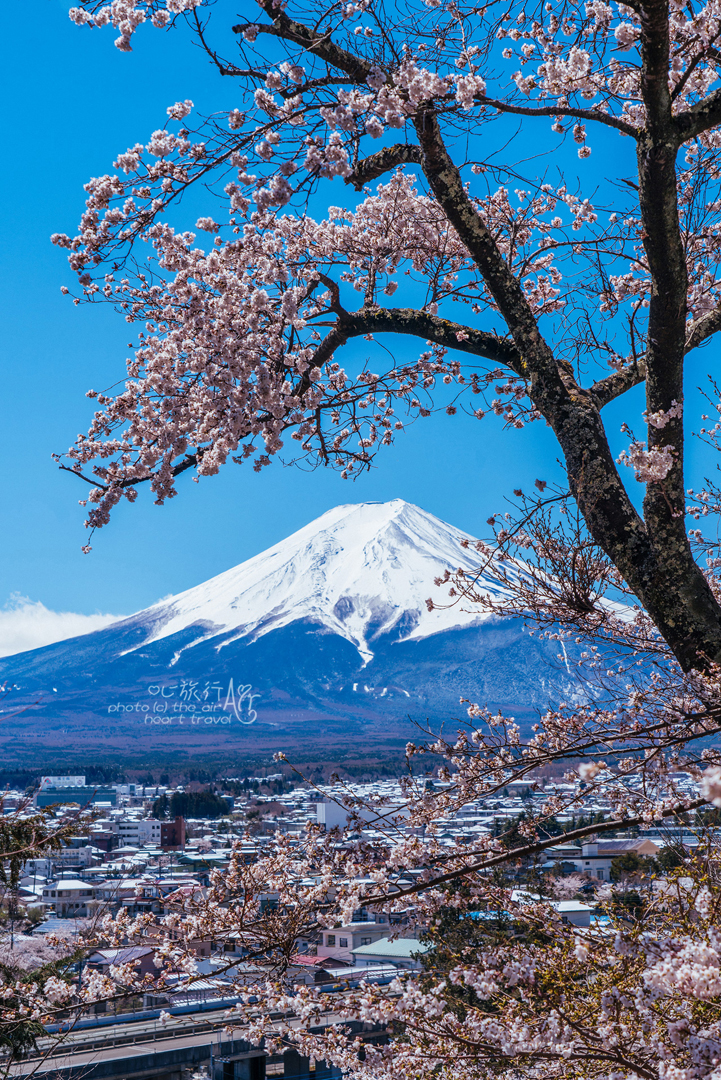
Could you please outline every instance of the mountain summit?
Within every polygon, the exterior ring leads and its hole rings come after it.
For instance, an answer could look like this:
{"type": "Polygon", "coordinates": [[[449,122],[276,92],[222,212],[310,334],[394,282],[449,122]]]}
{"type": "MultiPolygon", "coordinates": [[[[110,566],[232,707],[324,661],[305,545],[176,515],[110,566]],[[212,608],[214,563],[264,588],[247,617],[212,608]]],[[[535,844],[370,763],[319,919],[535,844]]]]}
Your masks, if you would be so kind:
{"type": "Polygon", "coordinates": [[[355,645],[364,663],[373,658],[373,641],[391,634],[398,640],[416,640],[453,628],[472,625],[485,618],[456,606],[428,612],[425,600],[434,593],[443,598],[432,582],[447,568],[470,570],[479,563],[472,550],[461,547],[461,540],[475,540],[410,503],[397,499],[384,503],[366,503],[336,507],[266,551],[204,583],[131,617],[127,622],[149,628],[146,644],[170,637],[192,626],[203,627],[202,642],[217,640],[218,651],[240,638],[253,640],[296,622],[308,620],[355,645]]]}
{"type": "Polygon", "coordinates": [[[338,756],[340,749],[358,758],[394,753],[423,726],[434,728],[463,716],[462,697],[500,708],[522,721],[569,692],[569,676],[553,645],[529,636],[518,621],[494,618],[456,606],[427,611],[426,598],[445,595],[433,583],[447,569],[473,569],[479,562],[468,535],[404,500],[339,506],[271,548],[208,581],[98,631],[0,660],[0,677],[17,688],[5,705],[0,744],[8,760],[36,760],[38,743],[67,762],[110,754],[131,760],[151,753],[155,760],[223,753],[255,758],[277,749],[338,756]]]}

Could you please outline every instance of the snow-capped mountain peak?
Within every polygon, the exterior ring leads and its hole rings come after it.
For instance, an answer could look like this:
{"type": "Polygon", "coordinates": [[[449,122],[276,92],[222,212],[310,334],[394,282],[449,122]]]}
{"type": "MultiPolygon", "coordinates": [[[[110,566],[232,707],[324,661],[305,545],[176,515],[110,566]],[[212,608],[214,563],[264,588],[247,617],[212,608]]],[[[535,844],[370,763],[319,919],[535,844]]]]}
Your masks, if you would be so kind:
{"type": "Polygon", "coordinates": [[[202,641],[218,638],[218,650],[237,638],[255,639],[294,622],[305,621],[319,624],[352,643],[366,663],[373,657],[373,639],[390,633],[401,640],[422,639],[438,632],[482,622],[486,615],[462,610],[459,605],[429,612],[424,601],[431,596],[441,603],[448,598],[433,582],[446,568],[470,570],[479,563],[473,547],[463,548],[460,541],[473,538],[410,503],[397,499],[385,503],[373,502],[338,506],[267,550],[200,585],[158,603],[128,620],[148,629],[145,644],[171,636],[191,626],[203,626],[202,641]]]}

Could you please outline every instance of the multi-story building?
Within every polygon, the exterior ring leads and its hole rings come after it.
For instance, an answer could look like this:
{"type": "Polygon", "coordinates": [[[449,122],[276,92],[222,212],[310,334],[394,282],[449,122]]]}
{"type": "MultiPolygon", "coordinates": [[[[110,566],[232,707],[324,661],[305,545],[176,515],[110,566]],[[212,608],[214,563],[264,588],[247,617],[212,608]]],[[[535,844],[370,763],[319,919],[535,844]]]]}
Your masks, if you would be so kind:
{"type": "Polygon", "coordinates": [[[366,945],[370,945],[389,935],[390,931],[389,926],[371,922],[360,922],[322,931],[322,943],[317,945],[317,956],[346,961],[350,964],[353,960],[353,950],[366,945]]]}
{"type": "Polygon", "coordinates": [[[143,846],[147,844],[161,845],[162,833],[162,822],[153,818],[132,818],[117,821],[117,827],[120,846],[131,845],[143,846]]]}
{"type": "MultiPolygon", "coordinates": [[[[117,798],[116,790],[111,787],[95,787],[91,785],[83,786],[79,785],[73,786],[55,786],[48,784],[40,789],[33,798],[34,805],[38,808],[42,808],[57,804],[75,803],[82,807],[93,804],[105,803],[115,806],[117,798]]],[[[53,778],[43,778],[48,780],[53,778]]]]}
{"type": "Polygon", "coordinates": [[[184,848],[186,839],[185,820],[183,817],[177,817],[172,821],[161,821],[160,844],[161,848],[165,850],[174,849],[180,849],[184,848]]]}

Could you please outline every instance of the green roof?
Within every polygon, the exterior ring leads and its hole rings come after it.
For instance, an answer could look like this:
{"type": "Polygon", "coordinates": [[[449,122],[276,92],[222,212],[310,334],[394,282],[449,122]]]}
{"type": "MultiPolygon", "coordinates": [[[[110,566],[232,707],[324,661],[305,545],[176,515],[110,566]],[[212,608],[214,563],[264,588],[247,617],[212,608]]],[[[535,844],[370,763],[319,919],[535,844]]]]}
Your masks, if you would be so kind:
{"type": "Polygon", "coordinates": [[[363,957],[376,956],[391,957],[401,959],[410,959],[413,954],[424,953],[429,950],[430,945],[422,943],[414,939],[399,939],[392,941],[383,937],[374,943],[361,946],[352,950],[353,955],[363,957]]]}

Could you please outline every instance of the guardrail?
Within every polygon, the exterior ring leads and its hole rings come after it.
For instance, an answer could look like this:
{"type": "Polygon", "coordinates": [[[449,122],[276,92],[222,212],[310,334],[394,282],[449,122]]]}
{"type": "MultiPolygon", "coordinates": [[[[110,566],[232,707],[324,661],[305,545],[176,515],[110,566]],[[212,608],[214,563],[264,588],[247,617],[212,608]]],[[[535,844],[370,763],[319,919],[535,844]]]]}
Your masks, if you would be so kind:
{"type": "Polygon", "coordinates": [[[126,1034],[87,1041],[79,1039],[66,1043],[61,1040],[57,1044],[57,1050],[66,1054],[81,1053],[96,1049],[110,1049],[115,1047],[137,1045],[145,1043],[153,1043],[159,1041],[176,1039],[180,1036],[190,1036],[195,1034],[210,1033],[216,1031],[219,1026],[206,1022],[168,1029],[164,1028],[160,1030],[154,1029],[149,1032],[126,1035],[126,1034]]]}

